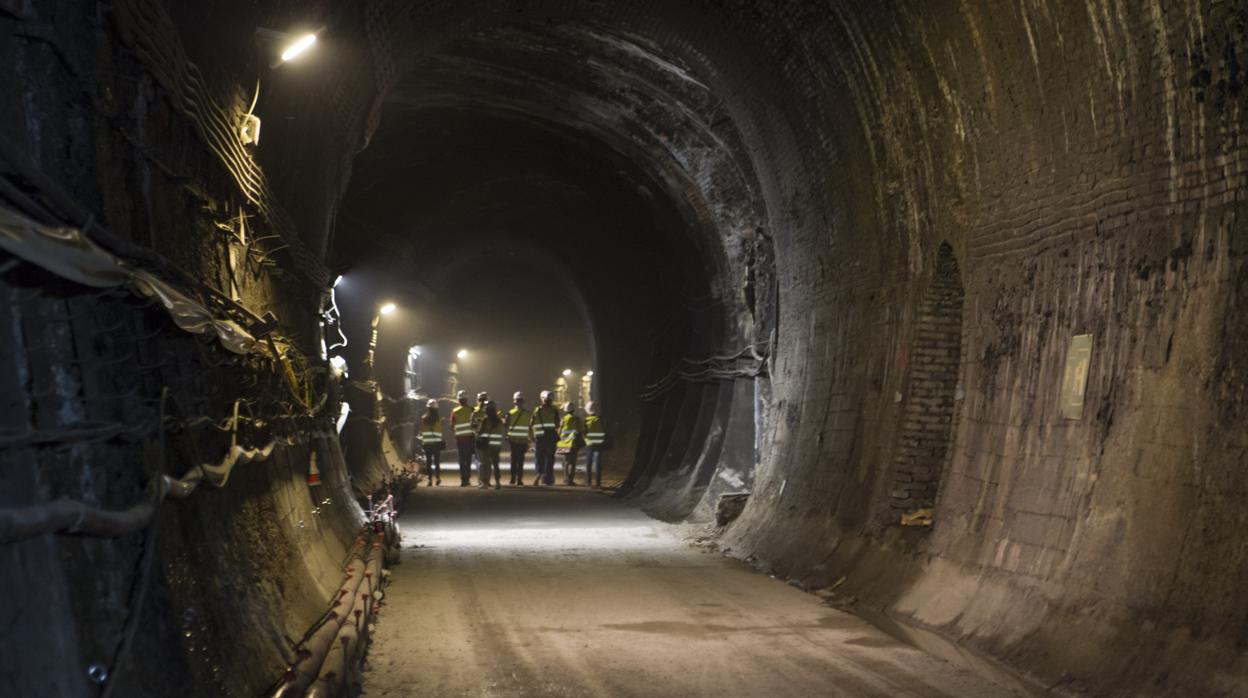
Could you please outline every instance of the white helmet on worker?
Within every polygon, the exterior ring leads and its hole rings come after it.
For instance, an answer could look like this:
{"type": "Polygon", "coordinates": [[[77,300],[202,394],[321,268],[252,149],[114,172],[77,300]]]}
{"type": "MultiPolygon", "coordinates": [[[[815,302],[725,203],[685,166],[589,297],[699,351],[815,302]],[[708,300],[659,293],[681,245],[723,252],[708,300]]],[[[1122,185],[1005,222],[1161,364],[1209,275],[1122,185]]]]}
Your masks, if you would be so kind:
{"type": "Polygon", "coordinates": [[[427,408],[437,409],[439,405],[438,400],[434,399],[429,399],[426,404],[427,408]]]}
{"type": "Polygon", "coordinates": [[[585,409],[588,414],[595,415],[597,414],[596,402],[592,401],[586,403],[585,409]]]}
{"type": "Polygon", "coordinates": [[[523,393],[520,391],[516,391],[513,395],[513,401],[516,402],[523,401],[524,399],[523,393]]]}
{"type": "Polygon", "coordinates": [[[553,399],[553,393],[549,390],[543,390],[540,394],[541,401],[545,404],[549,404],[553,399]]]}

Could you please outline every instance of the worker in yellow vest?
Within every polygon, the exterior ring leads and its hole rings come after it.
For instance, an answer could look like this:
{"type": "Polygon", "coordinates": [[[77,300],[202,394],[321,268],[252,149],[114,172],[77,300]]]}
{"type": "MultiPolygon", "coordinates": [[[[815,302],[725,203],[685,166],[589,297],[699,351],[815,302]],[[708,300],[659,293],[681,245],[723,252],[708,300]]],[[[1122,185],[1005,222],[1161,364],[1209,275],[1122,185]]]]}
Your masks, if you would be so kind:
{"type": "Polygon", "coordinates": [[[525,408],[525,400],[521,392],[516,391],[513,396],[513,406],[506,415],[507,432],[508,442],[510,446],[510,484],[524,486],[523,477],[524,461],[532,433],[532,412],[525,408]]]}
{"type": "Polygon", "coordinates": [[[585,433],[586,452],[587,456],[586,463],[587,486],[602,488],[602,475],[603,457],[606,446],[606,435],[602,420],[598,413],[596,403],[592,401],[586,404],[585,433]]]}
{"type": "Polygon", "coordinates": [[[461,488],[470,485],[471,468],[474,451],[474,432],[472,422],[472,411],[469,405],[467,393],[461,390],[457,395],[458,405],[452,410],[451,423],[456,442],[461,482],[461,488]]]}
{"type": "Polygon", "coordinates": [[[501,449],[505,431],[504,419],[499,415],[495,402],[486,400],[481,407],[481,417],[476,429],[476,445],[480,460],[479,487],[488,488],[491,471],[494,479],[494,490],[501,487],[500,460],[501,449]]]}
{"type": "MultiPolygon", "coordinates": [[[[484,417],[484,407],[489,398],[487,392],[481,390],[476,397],[476,404],[471,415],[471,423],[474,434],[479,430],[481,421],[484,417]]],[[[482,467],[481,454],[481,450],[478,445],[474,454],[474,464],[478,472],[479,486],[486,487],[489,483],[489,473],[482,467]]]]}
{"type": "Polygon", "coordinates": [[[558,451],[564,454],[564,485],[575,485],[575,474],[577,457],[580,449],[584,444],[583,426],[580,419],[576,413],[576,404],[570,401],[563,406],[564,415],[560,427],[560,436],[557,445],[558,451]]]}
{"type": "Polygon", "coordinates": [[[535,446],[535,462],[537,473],[534,484],[554,485],[553,471],[555,458],[556,444],[558,437],[559,415],[558,410],[553,403],[553,393],[547,389],[540,394],[541,404],[533,411],[531,422],[535,446]]]}
{"type": "Polygon", "coordinates": [[[435,398],[427,401],[427,408],[420,421],[420,437],[425,459],[428,481],[428,486],[434,486],[436,476],[436,484],[440,485],[440,456],[444,446],[443,421],[440,415],[438,402],[435,398]]]}

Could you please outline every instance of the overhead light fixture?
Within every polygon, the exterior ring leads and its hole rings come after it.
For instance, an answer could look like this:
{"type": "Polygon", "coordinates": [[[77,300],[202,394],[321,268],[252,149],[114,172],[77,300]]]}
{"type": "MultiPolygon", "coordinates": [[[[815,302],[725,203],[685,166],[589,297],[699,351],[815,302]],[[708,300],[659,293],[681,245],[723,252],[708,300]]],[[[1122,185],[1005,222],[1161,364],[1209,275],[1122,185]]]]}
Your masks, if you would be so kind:
{"type": "Polygon", "coordinates": [[[384,304],[379,307],[379,314],[384,315],[390,315],[395,311],[397,306],[393,303],[389,302],[384,304]]]}
{"type": "Polygon", "coordinates": [[[307,51],[317,40],[316,34],[310,33],[301,37],[283,51],[280,58],[284,62],[288,62],[292,60],[307,51]]]}

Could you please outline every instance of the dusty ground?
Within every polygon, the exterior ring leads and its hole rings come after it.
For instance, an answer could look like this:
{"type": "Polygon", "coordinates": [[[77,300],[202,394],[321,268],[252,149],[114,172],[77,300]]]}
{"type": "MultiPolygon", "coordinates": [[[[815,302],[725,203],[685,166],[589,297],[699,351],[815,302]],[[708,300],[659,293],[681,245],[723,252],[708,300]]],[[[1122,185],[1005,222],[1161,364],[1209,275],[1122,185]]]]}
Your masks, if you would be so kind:
{"type": "Polygon", "coordinates": [[[445,487],[419,491],[409,500],[403,521],[404,562],[395,568],[369,657],[364,696],[945,696],[970,697],[1014,695],[977,676],[900,643],[860,619],[821,604],[818,599],[716,554],[690,547],[667,526],[607,497],[580,489],[505,489],[497,492],[445,487]]]}

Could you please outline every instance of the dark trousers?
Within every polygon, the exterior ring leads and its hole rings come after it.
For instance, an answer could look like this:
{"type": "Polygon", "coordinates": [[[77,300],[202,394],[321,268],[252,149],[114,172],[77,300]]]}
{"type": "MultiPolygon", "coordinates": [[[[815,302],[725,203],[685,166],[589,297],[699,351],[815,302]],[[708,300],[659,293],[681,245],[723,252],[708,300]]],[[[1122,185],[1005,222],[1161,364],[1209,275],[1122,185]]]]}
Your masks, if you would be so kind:
{"type": "Polygon", "coordinates": [[[578,458],[579,448],[573,447],[564,455],[564,478],[565,484],[574,484],[577,459],[578,458]]]}
{"type": "Polygon", "coordinates": [[[523,484],[523,471],[525,458],[528,446],[527,442],[523,443],[510,443],[510,478],[511,484],[523,484]]]}
{"type": "Polygon", "coordinates": [[[537,470],[537,477],[534,483],[541,482],[551,486],[554,482],[554,469],[555,455],[557,436],[538,436],[535,440],[535,458],[537,470]]]}
{"type": "Polygon", "coordinates": [[[437,445],[425,446],[423,449],[426,462],[427,475],[430,481],[436,480],[440,482],[440,457],[442,448],[441,443],[437,445]]]}
{"type": "Polygon", "coordinates": [[[602,468],[604,456],[604,452],[600,446],[588,446],[587,451],[586,466],[587,484],[591,486],[595,485],[601,487],[602,479],[602,468]]]}
{"type": "Polygon", "coordinates": [[[473,456],[475,451],[472,437],[465,437],[456,439],[456,441],[461,482],[464,486],[470,483],[473,456]]]}
{"type": "Polygon", "coordinates": [[[479,471],[479,478],[480,486],[485,487],[489,485],[492,470],[494,481],[497,488],[501,480],[500,471],[500,463],[501,447],[485,447],[480,449],[478,453],[480,462],[479,471]]]}

